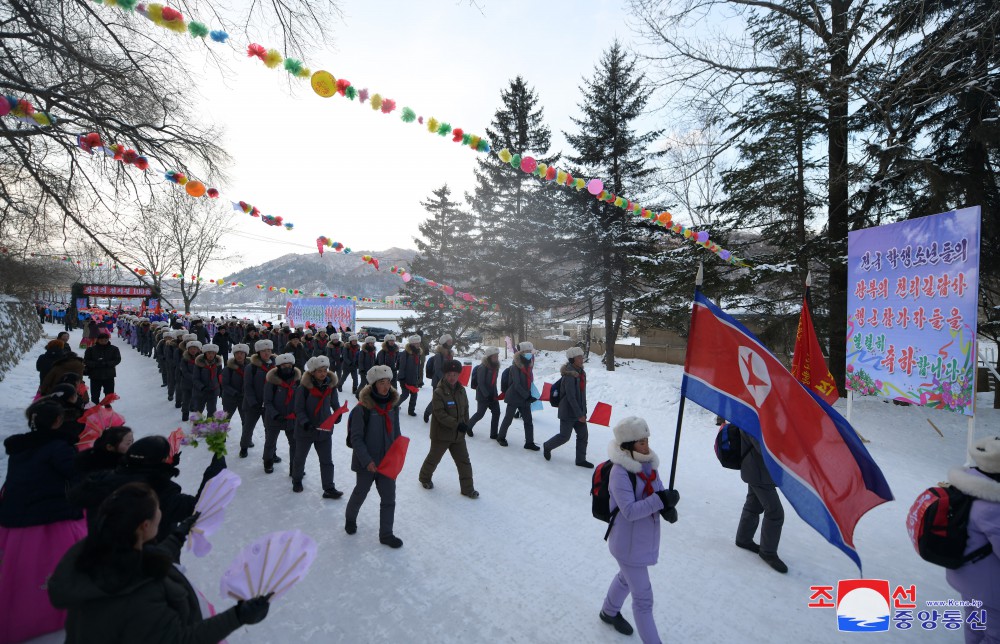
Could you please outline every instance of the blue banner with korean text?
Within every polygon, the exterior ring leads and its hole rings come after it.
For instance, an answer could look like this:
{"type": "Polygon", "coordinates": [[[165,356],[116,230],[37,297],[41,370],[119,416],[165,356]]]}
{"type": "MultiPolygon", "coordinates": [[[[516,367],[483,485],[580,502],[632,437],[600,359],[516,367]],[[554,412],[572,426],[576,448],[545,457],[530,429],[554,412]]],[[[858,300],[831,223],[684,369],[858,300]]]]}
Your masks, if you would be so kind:
{"type": "Polygon", "coordinates": [[[857,395],[873,395],[973,415],[978,295],[978,279],[981,218],[979,206],[850,232],[848,258],[847,388],[857,395]]]}

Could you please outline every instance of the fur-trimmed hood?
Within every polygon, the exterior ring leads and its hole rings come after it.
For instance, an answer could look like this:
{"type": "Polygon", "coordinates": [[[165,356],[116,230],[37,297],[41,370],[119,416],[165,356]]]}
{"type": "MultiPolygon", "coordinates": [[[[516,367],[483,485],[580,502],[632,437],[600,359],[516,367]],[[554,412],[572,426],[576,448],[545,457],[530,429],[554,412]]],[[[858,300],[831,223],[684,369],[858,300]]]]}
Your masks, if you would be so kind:
{"type": "MultiPolygon", "coordinates": [[[[301,377],[300,384],[307,389],[311,389],[318,386],[311,372],[305,372],[301,377]]],[[[335,387],[339,384],[339,380],[337,376],[333,371],[328,369],[327,380],[331,388],[335,387]]]]}
{"type": "Polygon", "coordinates": [[[1000,503],[1000,483],[982,472],[975,468],[952,468],[948,473],[948,481],[961,491],[978,499],[1000,503]]]}
{"type": "MultiPolygon", "coordinates": [[[[372,385],[366,385],[361,391],[358,398],[358,404],[370,410],[374,410],[376,404],[372,392],[372,385]]],[[[399,395],[396,390],[390,387],[389,392],[389,406],[390,408],[394,407],[399,397],[399,395]]]]}
{"type": "Polygon", "coordinates": [[[270,362],[265,365],[264,361],[263,361],[256,352],[250,358],[249,362],[258,368],[273,367],[273,355],[270,362]]]}
{"type": "Polygon", "coordinates": [[[422,355],[423,351],[420,345],[415,344],[411,344],[407,343],[404,350],[407,354],[414,355],[422,355]]]}
{"type": "Polygon", "coordinates": [[[387,352],[394,351],[397,353],[400,351],[400,345],[398,342],[394,342],[394,346],[390,347],[387,342],[382,342],[381,349],[387,352]]]}
{"type": "MultiPolygon", "coordinates": [[[[492,369],[494,367],[490,361],[491,356],[484,356],[481,361],[481,366],[492,369]]],[[[499,370],[500,368],[499,361],[495,368],[499,370]]]]}
{"type": "MultiPolygon", "coordinates": [[[[194,362],[197,367],[206,368],[209,366],[204,354],[200,354],[195,358],[194,362]]],[[[223,365],[221,356],[216,355],[214,361],[216,367],[222,367],[223,365]]]]}
{"type": "MultiPolygon", "coordinates": [[[[268,371],[265,378],[265,382],[277,386],[285,382],[279,375],[279,368],[276,367],[268,371]]],[[[293,367],[294,375],[290,381],[294,384],[299,382],[302,377],[302,373],[300,369],[296,367],[293,367]]]]}
{"type": "Polygon", "coordinates": [[[560,371],[560,376],[568,376],[572,377],[579,378],[583,370],[579,368],[579,370],[570,363],[562,364],[560,371]]]}
{"type": "Polygon", "coordinates": [[[446,360],[454,358],[454,353],[453,348],[450,349],[442,345],[435,348],[436,353],[446,360]],[[448,354],[451,354],[451,358],[448,357],[448,354]]]}
{"type": "Polygon", "coordinates": [[[622,450],[616,441],[612,440],[609,444],[608,449],[609,459],[614,463],[620,465],[633,474],[640,472],[644,463],[649,462],[654,470],[659,470],[659,459],[654,450],[650,450],[649,455],[644,455],[633,452],[622,450]]]}
{"type": "Polygon", "coordinates": [[[523,354],[519,352],[514,355],[513,360],[513,366],[520,368],[526,368],[530,370],[532,369],[534,361],[533,360],[529,362],[524,360],[523,354]]]}
{"type": "Polygon", "coordinates": [[[345,346],[341,339],[338,336],[336,339],[332,339],[327,342],[326,347],[336,349],[341,349],[345,346]]]}
{"type": "Polygon", "coordinates": [[[241,367],[244,369],[249,366],[250,362],[246,360],[244,361],[243,365],[238,364],[235,357],[230,357],[227,362],[226,366],[231,369],[236,370],[240,369],[241,367]]]}

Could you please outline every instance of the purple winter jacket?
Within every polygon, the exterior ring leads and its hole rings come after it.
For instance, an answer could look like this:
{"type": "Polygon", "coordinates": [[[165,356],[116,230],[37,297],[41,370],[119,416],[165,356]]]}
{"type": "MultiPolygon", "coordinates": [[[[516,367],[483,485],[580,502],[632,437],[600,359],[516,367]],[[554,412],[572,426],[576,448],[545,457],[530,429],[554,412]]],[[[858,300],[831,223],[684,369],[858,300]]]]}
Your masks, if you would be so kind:
{"type": "MultiPolygon", "coordinates": [[[[661,511],[665,507],[657,494],[641,498],[645,484],[637,475],[635,488],[631,483],[628,472],[648,474],[656,470],[659,464],[658,457],[650,450],[650,462],[639,462],[612,441],[609,447],[609,457],[614,464],[609,479],[610,509],[619,508],[608,541],[610,551],[617,561],[627,565],[647,566],[656,564],[659,555],[661,511]]],[[[654,492],[665,488],[658,475],[656,480],[652,482],[654,492]]]]}
{"type": "Polygon", "coordinates": [[[966,554],[978,549],[989,541],[993,548],[993,552],[980,561],[968,563],[957,569],[946,570],[946,580],[965,598],[973,598],[982,601],[984,605],[993,608],[1000,607],[1000,531],[1000,483],[973,468],[953,468],[948,475],[949,481],[961,491],[975,497],[970,513],[966,554]]]}

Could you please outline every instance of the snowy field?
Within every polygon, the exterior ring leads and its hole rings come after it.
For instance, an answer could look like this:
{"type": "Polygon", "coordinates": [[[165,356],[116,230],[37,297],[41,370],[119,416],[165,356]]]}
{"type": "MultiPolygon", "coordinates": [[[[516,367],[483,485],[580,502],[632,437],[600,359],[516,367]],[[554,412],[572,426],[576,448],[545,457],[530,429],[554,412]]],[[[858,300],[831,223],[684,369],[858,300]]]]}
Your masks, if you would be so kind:
{"type": "MultiPolygon", "coordinates": [[[[404,414],[402,431],[412,439],[408,461],[398,482],[395,532],[406,544],[396,551],[377,543],[378,497],[373,489],[361,513],[356,536],[343,532],[346,500],[322,500],[317,460],[310,456],[303,494],[292,494],[285,443],[279,442],[280,463],[272,476],[263,473],[260,458],[264,431],[258,426],[250,459],[236,458],[238,434],[230,439],[229,465],[244,481],[207,558],[183,557],[188,576],[220,608],[231,604],[219,596],[219,578],[243,545],[272,530],[299,528],[319,542],[319,555],[308,577],[273,607],[264,623],[235,632],[230,642],[638,642],[618,635],[597,618],[607,586],[618,570],[602,539],[606,525],[590,517],[590,471],[573,466],[573,442],[555,451],[551,462],[522,448],[521,424],[515,420],[506,450],[488,439],[488,421],[481,423],[469,445],[480,500],[461,497],[454,467],[447,454],[436,472],[434,490],[423,490],[415,477],[428,448],[428,425],[404,414]]],[[[810,586],[859,577],[856,566],[799,519],[785,502],[786,518],[779,553],[791,570],[786,576],[774,572],[757,557],[733,546],[735,531],[746,490],[737,473],[720,467],[713,453],[714,415],[688,404],[677,476],[679,523],[663,525],[660,564],[651,569],[657,625],[665,642],[841,642],[856,639],[838,632],[834,609],[808,608],[810,586]]],[[[905,528],[905,515],[919,491],[945,478],[948,467],[964,462],[966,420],[956,415],[876,402],[856,403],[853,422],[885,474],[898,501],[882,505],[862,518],[855,535],[866,577],[890,580],[891,586],[916,584],[918,611],[926,601],[959,597],[944,581],[944,569],[923,562],[912,549],[905,528]],[[928,425],[927,416],[943,431],[943,439],[928,425]]],[[[587,394],[592,408],[599,400],[614,405],[612,422],[632,414],[645,417],[653,428],[652,447],[661,455],[661,474],[668,477],[682,368],[633,360],[611,374],[590,363],[587,394]]],[[[154,362],[123,346],[116,391],[124,398],[115,405],[138,435],[165,434],[181,425],[179,412],[166,400],[154,362]]],[[[24,431],[23,411],[36,389],[35,357],[42,351],[43,339],[0,384],[3,436],[24,431]]],[[[891,629],[880,642],[962,642],[962,632],[891,629]]],[[[210,457],[206,449],[186,447],[180,484],[193,494],[210,457]]],[[[334,431],[335,481],[349,495],[354,480],[342,425],[334,431]]],[[[997,433],[999,415],[992,407],[992,394],[980,394],[977,434],[997,433]]],[[[605,459],[611,430],[591,425],[589,459],[596,463],[605,459]]],[[[540,443],[557,431],[555,408],[536,413],[536,442],[540,443]]],[[[541,355],[535,371],[538,380],[555,381],[562,354],[541,355]]],[[[429,387],[420,393],[419,410],[429,401],[429,387]]],[[[6,454],[0,456],[0,476],[6,476],[6,454]]],[[[35,642],[62,642],[59,634],[35,642]]],[[[628,601],[623,613],[632,621],[628,601]]],[[[47,324],[49,336],[59,329],[47,324]]]]}

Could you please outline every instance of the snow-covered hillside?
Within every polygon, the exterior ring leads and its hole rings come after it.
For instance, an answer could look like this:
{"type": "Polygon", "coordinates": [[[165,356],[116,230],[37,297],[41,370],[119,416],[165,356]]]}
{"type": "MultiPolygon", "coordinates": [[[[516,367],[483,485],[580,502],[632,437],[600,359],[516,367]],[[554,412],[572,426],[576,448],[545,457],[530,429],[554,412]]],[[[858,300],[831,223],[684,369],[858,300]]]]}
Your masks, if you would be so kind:
{"type": "MultiPolygon", "coordinates": [[[[423,490],[415,477],[428,448],[428,428],[420,419],[404,416],[402,431],[412,439],[408,461],[398,482],[395,532],[406,544],[395,551],[377,543],[378,499],[374,490],[362,509],[356,536],[344,534],[344,500],[322,500],[316,458],[308,462],[304,494],[292,494],[286,460],[269,476],[261,468],[262,428],[249,459],[235,458],[237,438],[232,438],[229,465],[244,481],[207,558],[184,557],[188,575],[218,607],[231,603],[219,595],[218,580],[240,548],[265,532],[299,528],[319,542],[320,553],[308,577],[279,602],[262,624],[233,633],[230,642],[627,642],[597,619],[605,591],[617,568],[602,539],[606,525],[590,517],[590,471],[574,466],[572,442],[554,452],[551,463],[524,449],[520,421],[515,421],[507,449],[488,439],[488,424],[479,424],[469,446],[479,500],[461,497],[454,467],[447,454],[434,477],[435,489],[423,490]]],[[[788,506],[779,552],[791,571],[778,575],[756,556],[734,547],[733,538],[746,490],[737,473],[720,467],[713,452],[714,415],[688,403],[676,483],[681,495],[678,524],[664,524],[660,563],[651,569],[657,623],[665,642],[842,642],[834,609],[807,608],[812,586],[860,576],[852,562],[803,523],[788,506]]],[[[899,500],[877,507],[862,519],[855,534],[866,576],[917,588],[917,603],[960,597],[944,582],[944,570],[918,559],[905,532],[905,516],[913,499],[924,488],[943,479],[948,467],[964,462],[966,421],[960,416],[876,402],[855,404],[854,422],[899,500]],[[946,436],[939,437],[925,419],[928,415],[946,436]]],[[[632,414],[645,417],[653,429],[652,447],[660,454],[663,476],[668,475],[682,367],[634,360],[611,374],[590,363],[588,399],[613,404],[613,421],[632,414]]],[[[180,425],[180,414],[166,400],[154,363],[123,347],[116,406],[139,435],[166,434],[180,425]]],[[[23,431],[23,409],[38,386],[33,357],[42,350],[40,342],[0,385],[4,435],[23,431]]],[[[349,493],[354,484],[342,426],[333,435],[336,486],[349,493]]],[[[963,633],[938,627],[930,632],[891,630],[881,641],[961,642],[963,633]]],[[[185,449],[180,483],[194,492],[209,457],[203,447],[185,449]]],[[[611,430],[591,425],[590,461],[605,460],[611,430]]],[[[554,408],[536,413],[536,443],[545,440],[558,429],[554,408]]],[[[1000,416],[981,396],[978,433],[996,432],[1000,416]]],[[[555,380],[562,355],[542,355],[535,370],[539,379],[555,380]]],[[[6,457],[0,455],[0,477],[6,474],[6,457]]],[[[36,641],[63,641],[56,634],[36,641]]],[[[419,409],[430,399],[424,389],[419,409]]]]}

